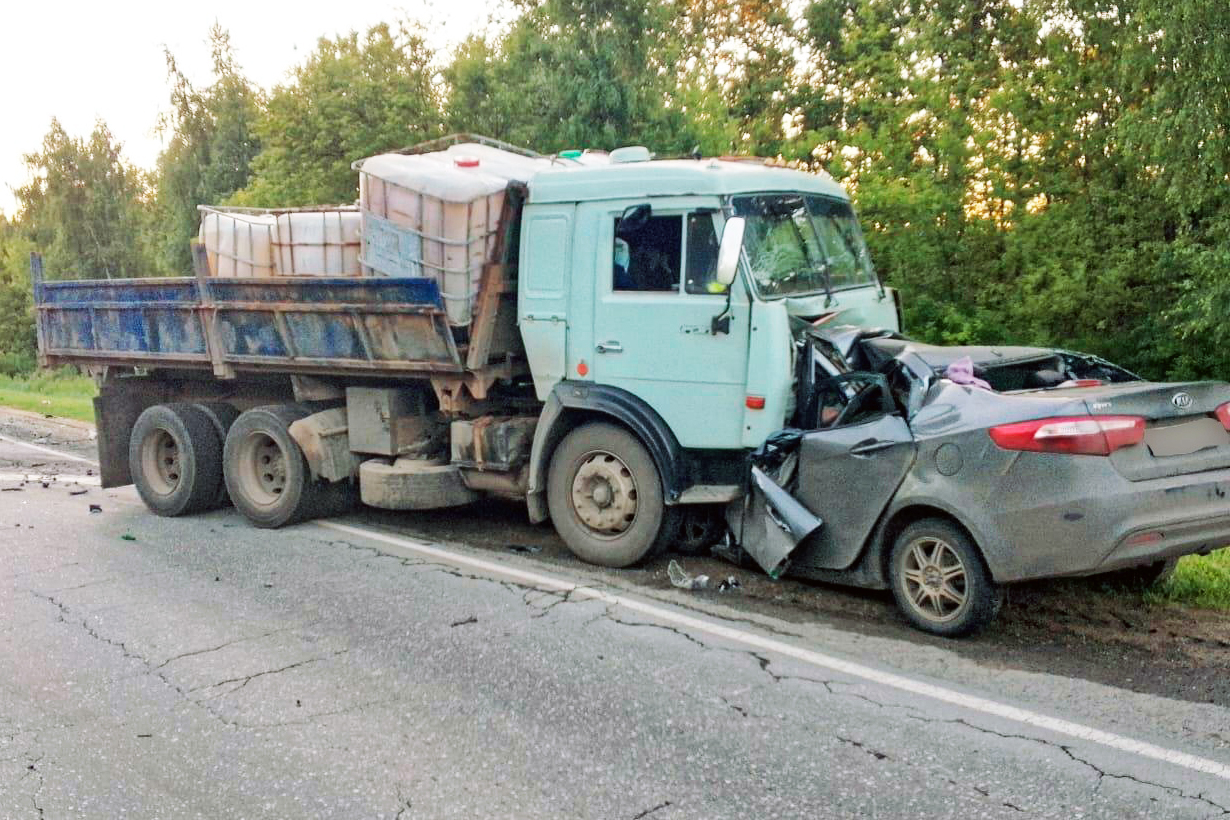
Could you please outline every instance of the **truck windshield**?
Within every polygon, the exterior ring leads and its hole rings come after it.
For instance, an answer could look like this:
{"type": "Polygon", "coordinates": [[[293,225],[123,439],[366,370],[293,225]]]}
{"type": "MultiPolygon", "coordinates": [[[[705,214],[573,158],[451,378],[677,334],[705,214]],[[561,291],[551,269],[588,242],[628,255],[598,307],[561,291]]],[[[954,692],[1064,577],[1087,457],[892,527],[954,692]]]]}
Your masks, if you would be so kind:
{"type": "Polygon", "coordinates": [[[851,207],[845,202],[812,195],[776,193],[732,197],[733,214],[746,218],[744,245],[749,269],[761,296],[770,298],[793,296],[874,285],[876,281],[861,231],[851,207]]]}

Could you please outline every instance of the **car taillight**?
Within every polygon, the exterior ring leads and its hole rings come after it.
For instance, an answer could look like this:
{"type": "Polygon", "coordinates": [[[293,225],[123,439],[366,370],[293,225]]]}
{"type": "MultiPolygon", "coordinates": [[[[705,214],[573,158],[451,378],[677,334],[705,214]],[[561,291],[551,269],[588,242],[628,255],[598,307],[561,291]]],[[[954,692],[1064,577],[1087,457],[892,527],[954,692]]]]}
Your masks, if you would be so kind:
{"type": "Polygon", "coordinates": [[[1108,455],[1118,449],[1136,444],[1143,440],[1145,429],[1145,418],[1132,416],[1088,416],[1076,417],[1046,418],[991,427],[989,433],[993,441],[1002,449],[1051,453],[1097,455],[1108,455]]]}
{"type": "Polygon", "coordinates": [[[1215,413],[1217,418],[1222,424],[1224,428],[1230,431],[1230,401],[1216,408],[1215,413]]]}

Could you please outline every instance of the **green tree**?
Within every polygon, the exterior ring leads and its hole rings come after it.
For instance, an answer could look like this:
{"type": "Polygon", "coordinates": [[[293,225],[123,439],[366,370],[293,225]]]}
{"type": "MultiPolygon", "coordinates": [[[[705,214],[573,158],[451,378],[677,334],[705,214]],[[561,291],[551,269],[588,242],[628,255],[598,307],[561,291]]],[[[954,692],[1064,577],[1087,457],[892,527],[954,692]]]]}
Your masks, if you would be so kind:
{"type": "Polygon", "coordinates": [[[29,277],[29,254],[34,246],[23,234],[18,225],[8,220],[0,212],[0,374],[11,375],[33,369],[36,355],[35,332],[32,311],[32,295],[29,277]]]}
{"type": "Polygon", "coordinates": [[[145,240],[147,220],[147,187],[143,172],[123,162],[120,145],[115,142],[105,123],[100,120],[87,140],[70,136],[54,118],[40,151],[23,157],[32,179],[16,191],[22,227],[44,255],[49,278],[106,278],[143,276],[151,271],[145,240]]]}
{"type": "Polygon", "coordinates": [[[294,71],[291,83],[273,89],[257,131],[261,147],[252,165],[253,176],[248,186],[234,197],[238,204],[267,207],[351,202],[357,197],[357,178],[350,166],[357,159],[398,148],[440,135],[440,109],[431,66],[433,55],[420,35],[403,26],[395,30],[381,23],[361,35],[354,33],[334,39],[321,38],[314,53],[294,71]]]}
{"type": "Polygon", "coordinates": [[[160,266],[167,274],[178,275],[193,270],[189,244],[199,225],[198,205],[221,203],[247,185],[252,161],[261,148],[255,129],[261,115],[261,98],[236,65],[228,33],[215,24],[210,33],[214,81],[205,89],[197,90],[182,73],[170,51],[166,55],[171,91],[171,110],[159,124],[169,142],[159,157],[156,172],[156,192],[153,205],[155,249],[160,266]]]}
{"type": "Polygon", "coordinates": [[[474,36],[462,44],[444,74],[450,90],[446,114],[447,130],[478,132],[543,152],[580,147],[608,149],[639,142],[666,154],[689,150],[697,137],[681,107],[669,105],[682,45],[674,26],[675,6],[665,0],[645,3],[628,0],[600,3],[581,0],[525,0],[518,4],[523,11],[506,33],[491,42],[474,36]]]}

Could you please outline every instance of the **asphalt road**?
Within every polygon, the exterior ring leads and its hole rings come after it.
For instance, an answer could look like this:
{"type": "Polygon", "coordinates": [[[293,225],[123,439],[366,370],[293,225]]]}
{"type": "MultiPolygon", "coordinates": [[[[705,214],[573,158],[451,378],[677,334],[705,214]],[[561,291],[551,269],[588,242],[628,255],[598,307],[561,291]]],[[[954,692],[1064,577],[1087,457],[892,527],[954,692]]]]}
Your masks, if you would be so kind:
{"type": "MultiPolygon", "coordinates": [[[[690,594],[644,585],[635,573],[611,573],[468,544],[425,545],[400,533],[395,517],[359,515],[275,531],[254,530],[230,509],[188,519],[161,519],[146,513],[131,488],[104,491],[92,485],[91,466],[0,439],[0,818],[349,818],[524,817],[631,818],[906,817],[1214,817],[1230,813],[1230,711],[1220,705],[1173,699],[962,656],[955,647],[741,610],[735,597],[690,594]]],[[[88,458],[91,444],[82,430],[2,416],[0,436],[88,458]]]]}

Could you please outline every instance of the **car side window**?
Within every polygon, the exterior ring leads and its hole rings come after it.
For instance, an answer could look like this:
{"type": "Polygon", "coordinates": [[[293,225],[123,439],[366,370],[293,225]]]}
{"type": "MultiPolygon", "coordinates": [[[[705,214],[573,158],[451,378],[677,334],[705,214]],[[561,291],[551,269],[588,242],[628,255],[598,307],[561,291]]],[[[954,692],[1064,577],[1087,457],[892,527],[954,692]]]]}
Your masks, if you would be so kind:
{"type": "Polygon", "coordinates": [[[661,292],[677,292],[680,284],[683,255],[683,216],[652,216],[635,230],[621,230],[620,219],[615,220],[615,237],[612,250],[612,287],[614,291],[661,292]]]}
{"type": "Polygon", "coordinates": [[[719,242],[711,213],[699,212],[687,215],[687,236],[685,289],[688,294],[725,294],[726,286],[716,281],[716,273],[719,242]]]}

